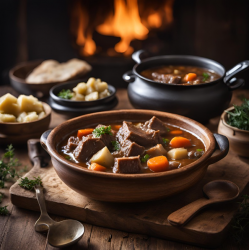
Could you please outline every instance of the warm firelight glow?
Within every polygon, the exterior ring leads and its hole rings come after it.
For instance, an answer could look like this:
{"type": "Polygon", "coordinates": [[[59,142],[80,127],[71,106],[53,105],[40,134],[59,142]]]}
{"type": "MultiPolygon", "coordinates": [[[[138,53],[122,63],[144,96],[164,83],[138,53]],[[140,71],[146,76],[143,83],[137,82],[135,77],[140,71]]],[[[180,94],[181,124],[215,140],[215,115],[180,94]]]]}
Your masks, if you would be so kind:
{"type": "Polygon", "coordinates": [[[145,40],[147,37],[150,30],[162,28],[173,21],[172,8],[174,0],[165,0],[165,3],[158,9],[148,9],[151,10],[147,14],[140,16],[138,4],[138,0],[114,0],[114,13],[112,13],[103,20],[105,21],[99,21],[100,25],[91,25],[89,18],[90,13],[85,9],[83,0],[83,5],[81,5],[81,0],[78,0],[73,11],[74,20],[77,20],[77,28],[75,22],[71,28],[76,36],[76,43],[79,47],[81,55],[88,56],[95,54],[96,50],[96,44],[92,37],[94,30],[103,35],[110,36],[119,37],[120,41],[111,48],[107,50],[107,54],[113,56],[122,53],[127,56],[131,54],[135,50],[131,45],[131,41],[136,40],[145,40]]]}
{"type": "Polygon", "coordinates": [[[114,5],[114,15],[107,18],[105,22],[97,27],[97,30],[100,34],[113,36],[121,38],[121,41],[115,45],[115,50],[119,53],[125,53],[128,49],[130,54],[133,52],[133,48],[130,46],[130,42],[135,39],[142,40],[146,38],[148,33],[148,29],[141,23],[137,2],[137,0],[127,0],[127,6],[124,0],[115,0],[114,5]]]}

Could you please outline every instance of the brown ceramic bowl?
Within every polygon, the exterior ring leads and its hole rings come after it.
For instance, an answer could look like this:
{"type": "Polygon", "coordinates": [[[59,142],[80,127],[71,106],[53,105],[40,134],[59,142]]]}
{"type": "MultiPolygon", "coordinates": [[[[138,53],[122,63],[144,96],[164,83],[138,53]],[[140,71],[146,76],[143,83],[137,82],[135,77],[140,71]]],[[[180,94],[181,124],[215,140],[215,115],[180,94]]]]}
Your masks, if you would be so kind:
{"type": "Polygon", "coordinates": [[[17,122],[10,122],[6,123],[0,122],[0,133],[5,135],[5,137],[8,136],[22,136],[42,133],[43,132],[49,127],[51,116],[51,107],[46,103],[42,102],[44,110],[46,114],[45,117],[42,118],[38,120],[31,122],[25,122],[21,123],[17,122]]]}
{"type": "Polygon", "coordinates": [[[51,131],[46,131],[41,138],[41,143],[51,156],[53,166],[58,175],[64,183],[77,192],[92,199],[103,201],[118,202],[140,202],[164,198],[181,192],[189,188],[199,181],[205,175],[208,165],[218,161],[223,158],[227,154],[229,147],[228,141],[226,137],[216,134],[213,135],[206,127],[195,121],[185,117],[173,114],[163,112],[147,110],[116,110],[85,115],[66,121],[51,131]],[[148,120],[154,115],[165,122],[179,126],[197,135],[205,143],[206,151],[202,157],[193,163],[182,168],[166,172],[142,174],[118,174],[92,171],[78,166],[77,164],[67,161],[63,156],[58,153],[57,148],[62,139],[79,128],[88,127],[99,124],[107,124],[111,122],[134,121],[144,121],[148,120]],[[215,156],[212,155],[218,145],[221,152],[215,156]]]}
{"type": "MultiPolygon", "coordinates": [[[[27,95],[33,95],[37,97],[39,97],[48,96],[51,88],[56,85],[62,83],[62,82],[40,83],[39,84],[35,83],[27,83],[25,79],[26,79],[29,74],[40,64],[42,63],[42,59],[37,61],[25,62],[18,65],[11,69],[9,73],[10,80],[12,87],[20,93],[27,95]]],[[[64,81],[64,83],[69,82],[69,83],[74,80],[79,79],[79,81],[82,79],[83,75],[79,74],[72,79],[68,81],[64,81]]]]}
{"type": "Polygon", "coordinates": [[[218,133],[219,133],[226,136],[229,140],[230,144],[230,148],[237,154],[244,157],[249,157],[249,131],[239,129],[235,127],[231,126],[226,122],[228,118],[226,111],[233,111],[235,107],[231,107],[226,110],[225,110],[221,116],[220,122],[218,128],[218,133]]]}

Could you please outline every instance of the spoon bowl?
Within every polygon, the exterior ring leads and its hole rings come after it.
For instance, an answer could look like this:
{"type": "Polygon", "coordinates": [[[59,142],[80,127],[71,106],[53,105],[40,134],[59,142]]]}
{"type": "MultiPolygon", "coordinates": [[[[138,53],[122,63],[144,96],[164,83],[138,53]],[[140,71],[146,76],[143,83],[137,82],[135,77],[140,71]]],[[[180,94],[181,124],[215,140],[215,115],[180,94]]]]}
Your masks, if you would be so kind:
{"type": "Polygon", "coordinates": [[[84,233],[84,229],[83,225],[79,222],[75,220],[65,220],[63,221],[57,222],[50,226],[49,229],[48,242],[54,247],[65,247],[73,244],[79,240],[83,235],[84,233]]]}

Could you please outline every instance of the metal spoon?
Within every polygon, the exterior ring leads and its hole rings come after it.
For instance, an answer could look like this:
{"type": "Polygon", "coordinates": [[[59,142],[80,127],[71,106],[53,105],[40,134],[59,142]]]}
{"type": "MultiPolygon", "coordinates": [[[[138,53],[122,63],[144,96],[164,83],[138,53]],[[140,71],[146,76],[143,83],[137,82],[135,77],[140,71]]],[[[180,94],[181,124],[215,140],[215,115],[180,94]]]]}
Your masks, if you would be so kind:
{"type": "Polygon", "coordinates": [[[41,213],[41,214],[38,220],[36,221],[35,226],[35,230],[39,232],[43,232],[48,231],[48,243],[54,247],[65,247],[71,245],[80,240],[84,233],[84,226],[79,221],[73,220],[65,220],[58,222],[55,221],[50,218],[47,212],[43,193],[43,187],[39,186],[35,186],[36,196],[40,207],[41,213]]]}
{"type": "Polygon", "coordinates": [[[169,215],[168,218],[169,223],[175,226],[181,226],[185,224],[199,211],[205,207],[212,204],[226,202],[226,201],[230,201],[238,197],[239,193],[239,188],[235,183],[225,180],[218,180],[216,181],[212,181],[208,183],[203,187],[203,190],[204,194],[209,198],[202,198],[195,201],[185,206],[169,215]]]}
{"type": "MultiPolygon", "coordinates": [[[[37,200],[41,210],[41,214],[39,218],[35,224],[35,230],[38,232],[48,232],[48,240],[49,244],[55,247],[65,247],[75,243],[80,240],[84,233],[84,226],[79,222],[75,220],[65,220],[60,222],[56,222],[50,218],[47,212],[43,192],[43,187],[37,185],[35,188],[37,200]]],[[[40,145],[40,141],[35,139],[30,139],[28,142],[28,146],[29,156],[31,160],[34,164],[34,168],[42,168],[47,166],[46,161],[47,155],[40,145]]]]}

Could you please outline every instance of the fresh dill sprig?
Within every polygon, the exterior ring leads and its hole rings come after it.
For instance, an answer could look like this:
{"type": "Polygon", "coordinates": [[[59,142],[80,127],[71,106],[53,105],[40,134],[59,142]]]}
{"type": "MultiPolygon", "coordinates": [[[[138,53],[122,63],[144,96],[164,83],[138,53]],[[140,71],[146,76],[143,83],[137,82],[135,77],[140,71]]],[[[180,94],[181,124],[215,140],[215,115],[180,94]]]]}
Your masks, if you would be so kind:
{"type": "Polygon", "coordinates": [[[111,127],[110,125],[106,127],[106,126],[99,127],[94,129],[94,131],[92,133],[94,136],[95,137],[97,138],[104,134],[106,134],[113,135],[111,131],[111,127]]]}
{"type": "Polygon", "coordinates": [[[23,188],[29,190],[33,190],[36,185],[38,185],[42,186],[42,181],[40,177],[38,176],[39,177],[34,177],[34,180],[28,179],[27,177],[23,178],[21,178],[19,185],[23,188]]]}
{"type": "Polygon", "coordinates": [[[201,75],[203,75],[203,81],[202,79],[203,82],[207,81],[210,76],[208,73],[205,72],[201,75]]]}
{"type": "Polygon", "coordinates": [[[64,88],[63,90],[62,90],[58,93],[58,97],[60,97],[64,99],[71,99],[73,96],[73,94],[70,89],[65,90],[64,88]]]}

